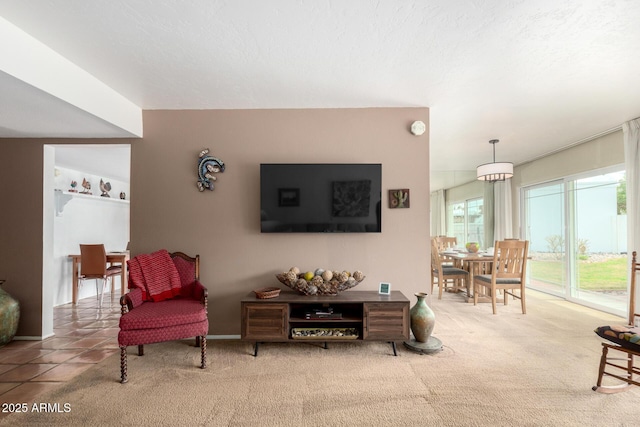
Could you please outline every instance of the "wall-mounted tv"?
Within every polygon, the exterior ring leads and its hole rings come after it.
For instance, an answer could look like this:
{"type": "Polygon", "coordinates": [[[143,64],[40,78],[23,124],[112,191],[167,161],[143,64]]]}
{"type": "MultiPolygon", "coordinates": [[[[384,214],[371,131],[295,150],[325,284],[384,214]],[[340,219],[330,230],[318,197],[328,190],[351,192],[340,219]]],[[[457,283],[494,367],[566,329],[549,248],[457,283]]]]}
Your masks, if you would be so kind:
{"type": "Polygon", "coordinates": [[[346,164],[342,163],[328,164],[280,164],[260,164],[261,232],[267,233],[381,233],[381,164],[346,164]]]}

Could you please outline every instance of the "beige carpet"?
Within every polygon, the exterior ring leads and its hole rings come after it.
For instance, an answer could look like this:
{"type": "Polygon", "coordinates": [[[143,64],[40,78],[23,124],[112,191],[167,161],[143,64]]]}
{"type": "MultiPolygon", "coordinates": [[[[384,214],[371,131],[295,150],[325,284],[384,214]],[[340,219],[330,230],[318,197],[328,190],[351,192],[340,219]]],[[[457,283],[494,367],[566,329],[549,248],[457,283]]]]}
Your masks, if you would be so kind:
{"type": "Polygon", "coordinates": [[[430,301],[438,319],[434,334],[443,341],[446,349],[434,355],[419,355],[399,346],[399,356],[394,358],[390,345],[382,343],[330,343],[328,350],[310,343],[262,344],[258,358],[252,357],[252,344],[238,341],[209,341],[209,367],[205,370],[198,369],[199,351],[185,342],[148,345],[144,357],[137,357],[130,347],[128,384],[119,384],[119,355],[113,356],[72,381],[41,397],[40,402],[70,404],[69,413],[27,413],[8,416],[0,425],[71,425],[94,426],[118,425],[199,426],[397,426],[631,426],[640,424],[640,387],[614,395],[597,394],[590,389],[595,384],[601,341],[592,331],[594,327],[619,318],[568,303],[543,294],[529,292],[528,315],[520,315],[517,303],[499,307],[498,315],[492,315],[490,305],[464,304],[460,295],[446,294],[441,301],[430,301]]]}

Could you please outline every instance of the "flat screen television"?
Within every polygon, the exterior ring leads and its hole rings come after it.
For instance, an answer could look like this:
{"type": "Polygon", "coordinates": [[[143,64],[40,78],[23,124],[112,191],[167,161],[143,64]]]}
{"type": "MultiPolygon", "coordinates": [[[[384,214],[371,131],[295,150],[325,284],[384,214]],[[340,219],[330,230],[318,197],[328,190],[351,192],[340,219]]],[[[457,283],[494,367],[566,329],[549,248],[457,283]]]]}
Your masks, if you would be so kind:
{"type": "Polygon", "coordinates": [[[381,233],[381,164],[325,164],[280,164],[260,164],[260,187],[261,233],[381,233]]]}

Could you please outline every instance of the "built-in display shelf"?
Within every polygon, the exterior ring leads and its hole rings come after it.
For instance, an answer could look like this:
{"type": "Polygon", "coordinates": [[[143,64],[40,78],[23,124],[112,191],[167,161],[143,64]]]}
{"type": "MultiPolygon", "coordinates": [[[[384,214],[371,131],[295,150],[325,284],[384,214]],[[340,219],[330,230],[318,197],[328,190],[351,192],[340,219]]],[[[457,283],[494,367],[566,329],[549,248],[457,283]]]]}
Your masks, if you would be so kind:
{"type": "Polygon", "coordinates": [[[131,201],[117,198],[109,197],[103,197],[99,195],[95,195],[85,194],[75,192],[71,192],[58,189],[54,189],[55,197],[56,215],[61,216],[67,203],[74,198],[83,199],[99,200],[104,202],[129,204],[131,201]]]}

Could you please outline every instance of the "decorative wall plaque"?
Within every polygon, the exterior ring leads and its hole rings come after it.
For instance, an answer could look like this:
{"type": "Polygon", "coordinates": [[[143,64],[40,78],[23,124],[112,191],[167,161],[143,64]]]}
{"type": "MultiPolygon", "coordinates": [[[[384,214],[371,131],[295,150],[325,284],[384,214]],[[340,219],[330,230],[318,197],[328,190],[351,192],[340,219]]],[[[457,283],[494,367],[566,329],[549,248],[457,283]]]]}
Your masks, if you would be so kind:
{"type": "Polygon", "coordinates": [[[214,182],[218,178],[213,174],[224,172],[225,168],[225,165],[223,161],[217,158],[208,155],[210,149],[206,148],[200,152],[198,163],[198,177],[197,186],[200,192],[202,192],[206,189],[210,190],[214,189],[214,182]]]}

